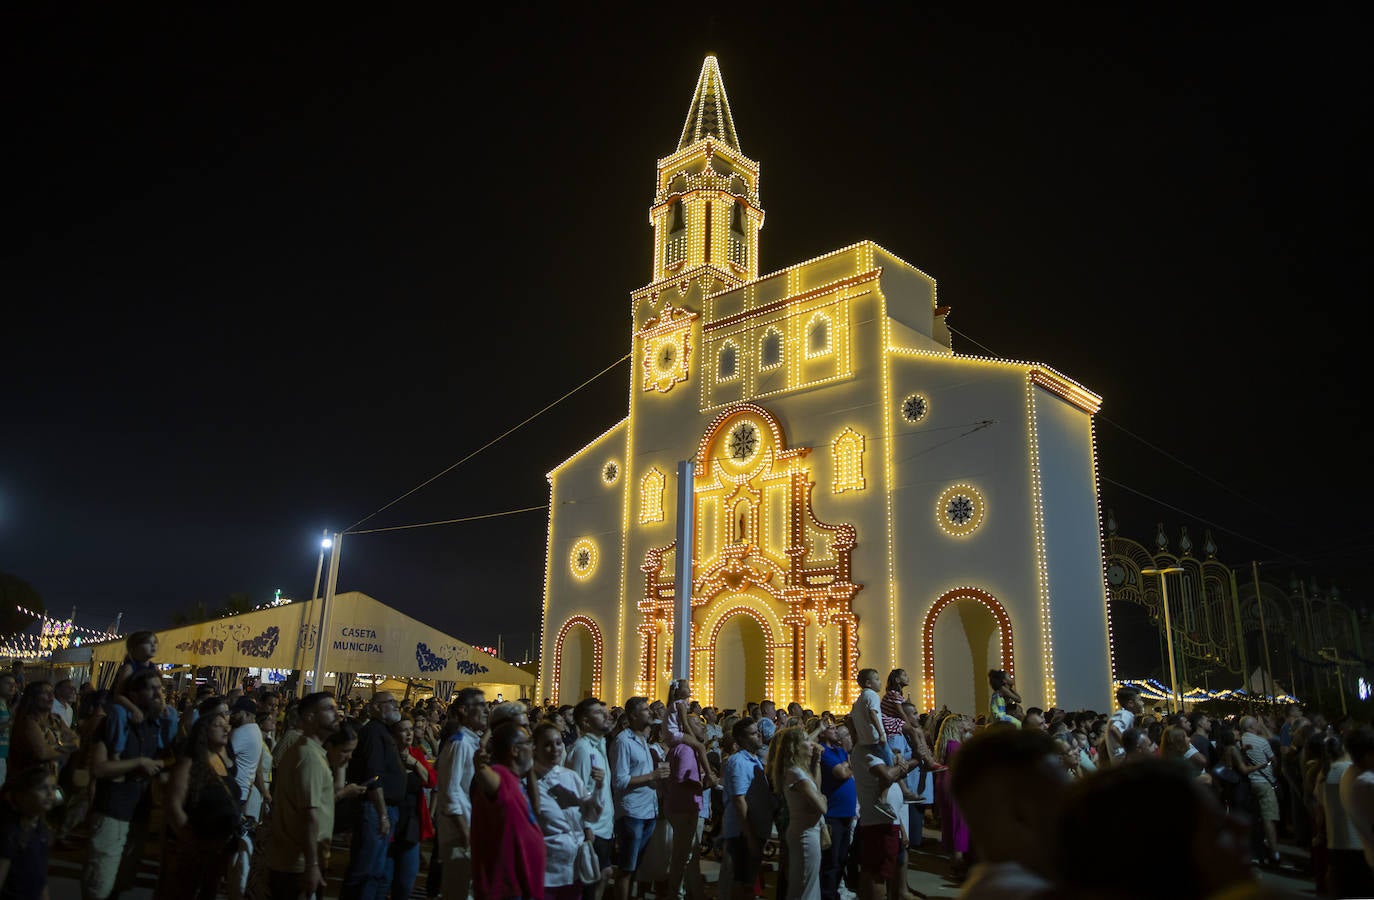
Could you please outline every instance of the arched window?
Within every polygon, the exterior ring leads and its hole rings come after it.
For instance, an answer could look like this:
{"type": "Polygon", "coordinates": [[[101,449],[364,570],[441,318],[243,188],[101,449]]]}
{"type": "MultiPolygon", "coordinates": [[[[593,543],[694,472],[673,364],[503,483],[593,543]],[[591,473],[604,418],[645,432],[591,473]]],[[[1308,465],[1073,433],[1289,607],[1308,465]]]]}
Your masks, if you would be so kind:
{"type": "Polygon", "coordinates": [[[718,366],[718,379],[724,381],[734,379],[738,374],[738,350],[734,343],[727,341],[720,351],[718,366]]]}
{"type": "Polygon", "coordinates": [[[831,327],[830,319],[823,313],[817,313],[810,321],[807,328],[807,357],[812,358],[828,354],[831,350],[831,327]]]}
{"type": "Polygon", "coordinates": [[[863,457],[866,439],[848,426],[832,443],[832,452],[834,467],[833,492],[838,494],[848,491],[864,490],[866,485],[863,473],[863,457]]]}
{"type": "Polygon", "coordinates": [[[687,233],[684,208],[681,200],[674,200],[667,214],[667,233],[663,243],[664,251],[664,267],[672,267],[685,261],[687,245],[687,233]]]}
{"type": "Polygon", "coordinates": [[[639,522],[643,524],[661,522],[664,518],[664,495],[666,480],[664,474],[654,466],[642,478],[640,488],[640,507],[639,522]]]}
{"type": "Polygon", "coordinates": [[[762,341],[760,356],[760,369],[771,369],[783,364],[783,341],[781,333],[773,328],[769,328],[762,341]]]}

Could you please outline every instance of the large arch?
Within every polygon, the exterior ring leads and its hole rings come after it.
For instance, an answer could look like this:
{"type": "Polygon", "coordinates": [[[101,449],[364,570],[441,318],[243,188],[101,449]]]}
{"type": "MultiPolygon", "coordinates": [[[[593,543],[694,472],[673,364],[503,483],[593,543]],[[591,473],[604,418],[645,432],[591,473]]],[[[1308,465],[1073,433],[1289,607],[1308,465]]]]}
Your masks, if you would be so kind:
{"type": "MultiPolygon", "coordinates": [[[[1010,616],[1002,605],[992,594],[977,588],[965,586],[948,591],[937,598],[924,618],[921,633],[923,662],[922,697],[922,708],[929,709],[934,707],[936,700],[936,651],[935,644],[936,622],[941,613],[962,600],[974,602],[990,615],[999,640],[1000,650],[1000,668],[1014,679],[1015,665],[1013,634],[1010,616]]],[[[982,710],[974,708],[961,711],[976,715],[982,710]]]]}
{"type": "Polygon", "coordinates": [[[570,702],[575,704],[582,697],[573,697],[565,700],[560,698],[562,682],[565,642],[575,628],[583,628],[589,633],[592,647],[591,672],[589,691],[592,696],[603,697],[602,677],[604,662],[604,641],[601,630],[593,619],[584,615],[574,615],[564,622],[558,632],[554,644],[553,664],[549,686],[550,696],[554,704],[570,702]]]}
{"type": "Polygon", "coordinates": [[[706,638],[704,646],[698,642],[697,647],[704,649],[704,658],[693,659],[697,664],[693,682],[702,685],[703,702],[718,705],[716,679],[719,645],[724,627],[735,618],[742,615],[753,621],[763,633],[763,686],[767,697],[747,698],[753,700],[772,699],[772,694],[777,690],[776,675],[776,645],[781,643],[785,630],[782,621],[768,606],[768,601],[750,593],[742,593],[731,597],[720,597],[696,628],[698,635],[706,638]]]}

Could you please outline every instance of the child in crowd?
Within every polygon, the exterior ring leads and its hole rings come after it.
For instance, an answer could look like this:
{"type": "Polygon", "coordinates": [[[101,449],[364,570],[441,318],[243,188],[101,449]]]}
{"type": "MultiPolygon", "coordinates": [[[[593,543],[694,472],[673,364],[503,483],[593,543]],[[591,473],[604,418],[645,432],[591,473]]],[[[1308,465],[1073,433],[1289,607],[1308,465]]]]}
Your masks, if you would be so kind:
{"type": "Polygon", "coordinates": [[[664,744],[670,749],[680,743],[685,743],[693,749],[697,759],[698,770],[703,774],[703,787],[709,789],[717,782],[717,774],[710,764],[707,749],[705,745],[706,735],[704,725],[689,715],[690,690],[686,679],[676,679],[670,683],[668,702],[664,717],[664,744]]]}
{"type": "Polygon", "coordinates": [[[157,637],[153,631],[137,631],[126,637],[126,656],[115,677],[112,693],[114,701],[127,710],[133,723],[138,724],[143,721],[143,714],[125,694],[124,689],[130,677],[140,671],[149,670],[155,667],[152,659],[157,649],[157,637]]]}

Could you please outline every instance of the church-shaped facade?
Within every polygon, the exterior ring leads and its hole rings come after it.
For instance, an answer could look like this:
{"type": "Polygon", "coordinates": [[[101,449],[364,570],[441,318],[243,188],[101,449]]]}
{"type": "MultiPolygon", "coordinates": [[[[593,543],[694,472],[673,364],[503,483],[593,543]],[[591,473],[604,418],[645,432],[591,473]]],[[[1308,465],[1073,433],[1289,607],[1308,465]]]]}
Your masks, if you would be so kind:
{"type": "Polygon", "coordinates": [[[591,694],[616,703],[636,694],[662,697],[673,670],[677,462],[695,460],[691,574],[691,678],[694,696],[726,709],[765,699],[823,709],[848,708],[859,668],[907,668],[918,704],[986,712],[988,669],[1006,669],[1028,705],[1109,708],[1112,681],[1093,423],[1102,398],[1044,364],[954,354],[934,279],[873,243],[862,242],[763,276],[757,270],[762,223],[758,163],[742,153],[716,58],[706,57],[676,151],[658,161],[657,189],[648,213],[655,234],[651,281],[631,294],[631,379],[628,415],[552,471],[539,695],[567,704],[591,694]]]}

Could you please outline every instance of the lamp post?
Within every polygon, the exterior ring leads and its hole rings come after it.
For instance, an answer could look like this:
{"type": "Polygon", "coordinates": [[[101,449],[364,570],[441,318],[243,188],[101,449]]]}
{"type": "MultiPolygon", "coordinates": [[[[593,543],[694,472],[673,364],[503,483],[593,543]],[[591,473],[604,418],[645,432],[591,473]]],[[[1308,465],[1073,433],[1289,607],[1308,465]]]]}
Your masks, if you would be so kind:
{"type": "MultiPolygon", "coordinates": [[[[326,617],[329,605],[337,580],[338,557],[342,536],[336,534],[332,539],[326,528],[322,533],[316,574],[310,602],[319,604],[317,608],[318,617],[314,666],[314,691],[322,690],[323,678],[322,669],[327,621],[326,617]],[[318,597],[325,552],[330,549],[330,567],[324,599],[318,597]]],[[[305,692],[304,660],[302,658],[301,675],[296,686],[297,696],[303,696],[305,692]]]]}
{"type": "Polygon", "coordinates": [[[1176,669],[1166,577],[1169,574],[1180,574],[1185,570],[1181,567],[1174,566],[1161,569],[1153,568],[1145,568],[1140,570],[1142,575],[1158,575],[1160,580],[1169,666],[1172,700],[1173,711],[1182,711],[1182,701],[1177,680],[1176,669]]]}
{"type": "Polygon", "coordinates": [[[323,529],[320,544],[320,549],[317,564],[317,569],[310,599],[313,601],[318,597],[325,552],[332,547],[332,541],[329,535],[328,529],[323,529]]]}

